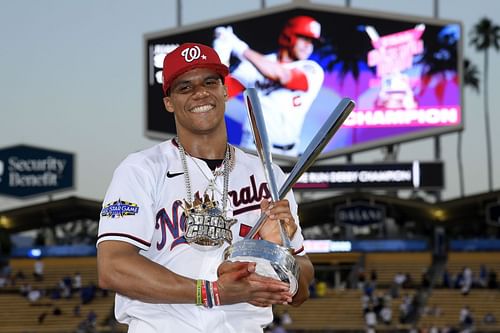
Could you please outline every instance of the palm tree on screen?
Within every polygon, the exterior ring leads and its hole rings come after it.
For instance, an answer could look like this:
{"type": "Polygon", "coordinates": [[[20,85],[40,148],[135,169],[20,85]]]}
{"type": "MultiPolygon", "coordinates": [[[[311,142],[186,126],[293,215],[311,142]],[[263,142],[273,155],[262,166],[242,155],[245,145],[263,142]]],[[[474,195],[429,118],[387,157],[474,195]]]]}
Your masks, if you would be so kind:
{"type": "MultiPolygon", "coordinates": [[[[476,65],[472,63],[469,59],[465,58],[463,62],[463,83],[465,87],[469,87],[473,88],[477,92],[479,92],[479,77],[478,79],[479,72],[476,65]]],[[[458,170],[459,176],[460,192],[462,198],[465,194],[464,179],[463,165],[462,150],[462,139],[463,131],[458,132],[457,148],[458,170]]],[[[462,112],[462,119],[465,115],[465,112],[462,112]]],[[[461,120],[464,122],[464,119],[461,120]]]]}
{"type": "Polygon", "coordinates": [[[483,78],[484,85],[483,89],[485,126],[486,144],[488,168],[488,183],[489,191],[492,191],[493,187],[492,153],[491,146],[491,140],[489,118],[488,87],[489,48],[494,48],[497,52],[500,48],[500,26],[497,25],[488,18],[482,18],[473,28],[470,33],[471,39],[470,45],[474,45],[477,51],[484,51],[484,80],[483,78]]]}

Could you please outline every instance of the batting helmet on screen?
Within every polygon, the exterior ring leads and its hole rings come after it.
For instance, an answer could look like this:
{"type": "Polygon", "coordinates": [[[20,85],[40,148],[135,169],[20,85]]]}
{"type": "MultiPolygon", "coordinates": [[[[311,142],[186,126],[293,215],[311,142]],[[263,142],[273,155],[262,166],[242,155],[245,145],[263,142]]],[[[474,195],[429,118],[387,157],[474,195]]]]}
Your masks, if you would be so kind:
{"type": "Polygon", "coordinates": [[[279,37],[278,43],[281,47],[285,48],[289,48],[294,46],[296,42],[296,37],[301,36],[306,37],[317,40],[320,38],[321,31],[321,27],[320,23],[311,17],[307,16],[297,16],[288,20],[283,29],[279,37]]]}

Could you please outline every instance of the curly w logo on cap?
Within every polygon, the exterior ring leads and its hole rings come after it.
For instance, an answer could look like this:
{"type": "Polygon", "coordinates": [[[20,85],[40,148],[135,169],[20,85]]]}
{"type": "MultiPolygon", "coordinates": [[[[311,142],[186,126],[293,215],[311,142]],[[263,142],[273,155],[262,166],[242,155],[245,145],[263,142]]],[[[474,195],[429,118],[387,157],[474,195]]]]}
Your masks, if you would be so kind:
{"type": "Polygon", "coordinates": [[[229,70],[227,66],[221,63],[220,59],[216,51],[212,48],[203,44],[195,43],[184,43],[165,56],[163,64],[163,90],[166,95],[172,83],[178,76],[196,68],[209,68],[213,70],[223,77],[228,76],[229,70]]]}
{"type": "Polygon", "coordinates": [[[206,59],[206,56],[201,54],[200,48],[198,46],[194,46],[194,47],[183,49],[185,50],[182,50],[181,54],[184,58],[186,62],[192,62],[192,61],[197,59],[201,56],[204,58],[202,59],[206,59]]]}

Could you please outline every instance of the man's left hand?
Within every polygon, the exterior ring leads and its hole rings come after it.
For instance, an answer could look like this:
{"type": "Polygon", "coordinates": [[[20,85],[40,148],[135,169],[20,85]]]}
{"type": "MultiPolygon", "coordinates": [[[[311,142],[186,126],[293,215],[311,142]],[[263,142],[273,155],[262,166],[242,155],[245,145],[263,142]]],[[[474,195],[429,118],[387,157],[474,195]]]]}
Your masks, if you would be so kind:
{"type": "Polygon", "coordinates": [[[291,240],[297,230],[297,225],[291,212],[288,200],[284,199],[276,202],[270,202],[264,199],[261,203],[261,210],[268,216],[259,231],[259,236],[263,239],[278,244],[282,245],[280,233],[280,220],[283,225],[286,233],[291,240]]]}

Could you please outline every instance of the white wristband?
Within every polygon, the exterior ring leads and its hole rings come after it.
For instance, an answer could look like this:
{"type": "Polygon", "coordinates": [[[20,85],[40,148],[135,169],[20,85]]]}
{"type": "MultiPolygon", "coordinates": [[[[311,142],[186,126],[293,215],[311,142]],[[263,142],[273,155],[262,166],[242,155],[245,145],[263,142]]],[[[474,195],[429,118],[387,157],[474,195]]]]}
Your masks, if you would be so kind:
{"type": "Polygon", "coordinates": [[[244,57],[243,54],[249,47],[248,44],[239,39],[238,37],[234,36],[233,43],[233,48],[232,50],[234,55],[241,59],[244,57]]]}

